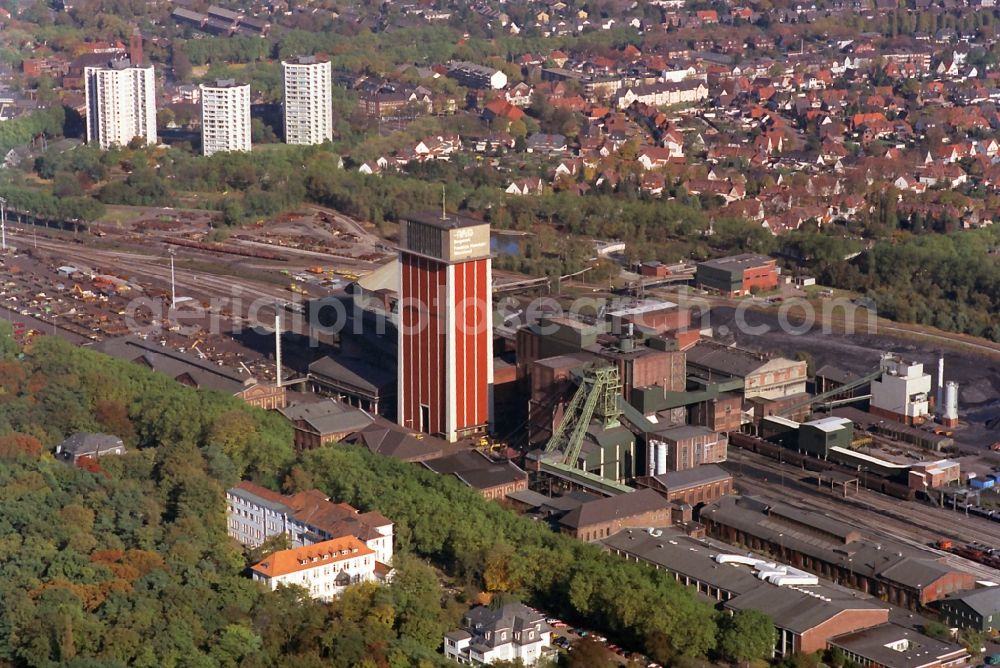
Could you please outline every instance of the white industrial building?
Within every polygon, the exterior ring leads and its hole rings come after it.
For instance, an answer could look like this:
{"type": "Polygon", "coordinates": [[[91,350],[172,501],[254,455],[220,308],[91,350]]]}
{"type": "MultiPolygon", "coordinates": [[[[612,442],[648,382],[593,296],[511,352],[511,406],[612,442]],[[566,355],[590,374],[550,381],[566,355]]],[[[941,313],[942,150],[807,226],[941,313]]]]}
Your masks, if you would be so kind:
{"type": "Polygon", "coordinates": [[[249,84],[239,85],[233,80],[219,80],[214,83],[200,85],[202,148],[203,154],[207,156],[220,152],[240,151],[245,152],[251,150],[250,88],[249,84]]]}
{"type": "Polygon", "coordinates": [[[282,62],[284,95],[284,126],[285,142],[289,144],[307,145],[318,144],[332,140],[332,71],[330,62],[320,60],[313,56],[307,56],[282,62]]]}
{"type": "Polygon", "coordinates": [[[871,382],[870,413],[909,424],[922,423],[930,413],[929,399],[932,383],[930,374],[925,373],[921,363],[906,361],[894,354],[886,354],[881,357],[880,366],[882,373],[881,379],[871,382]]]}
{"type": "Polygon", "coordinates": [[[126,146],[135,138],[140,138],[148,145],[156,145],[155,74],[152,66],[132,65],[128,60],[112,61],[107,67],[85,67],[86,129],[88,143],[95,144],[106,150],[115,146],[126,146]]]}

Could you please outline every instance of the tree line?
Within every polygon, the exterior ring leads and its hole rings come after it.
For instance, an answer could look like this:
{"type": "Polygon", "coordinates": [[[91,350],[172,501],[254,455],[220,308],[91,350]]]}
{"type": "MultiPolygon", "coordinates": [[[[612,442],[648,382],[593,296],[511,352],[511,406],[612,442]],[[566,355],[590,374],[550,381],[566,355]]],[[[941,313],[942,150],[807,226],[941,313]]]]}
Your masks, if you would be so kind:
{"type": "Polygon", "coordinates": [[[274,486],[293,461],[290,426],[280,416],[249,407],[234,397],[190,388],[138,365],[74,347],[52,336],[35,339],[31,352],[18,350],[7,322],[0,323],[0,594],[0,664],[15,666],[164,666],[245,667],[293,665],[311,667],[437,666],[446,664],[437,651],[443,633],[457,624],[463,608],[452,598],[442,598],[437,575],[425,562],[401,554],[392,586],[364,585],[350,589],[340,600],[328,605],[314,601],[300,588],[270,593],[249,578],[245,567],[258,555],[245,553],[226,535],[224,490],[245,476],[274,486]],[[65,437],[80,430],[112,432],[125,440],[128,455],[103,458],[87,471],[53,459],[52,448],[65,437]]]}
{"type": "Polygon", "coordinates": [[[826,284],[864,293],[874,299],[880,315],[897,321],[929,325],[945,330],[966,333],[1000,342],[1000,263],[997,255],[1000,244],[1000,233],[992,228],[946,234],[925,234],[896,241],[888,240],[879,241],[852,261],[828,265],[823,268],[821,277],[826,284]]]}
{"type": "Polygon", "coordinates": [[[54,105],[47,108],[0,123],[0,152],[5,153],[14,147],[28,143],[40,135],[51,137],[63,135],[66,121],[66,111],[61,105],[54,105]]]}
{"type": "Polygon", "coordinates": [[[52,337],[39,337],[30,351],[19,351],[7,323],[0,324],[0,596],[0,660],[16,666],[264,666],[285,665],[353,667],[444,665],[439,644],[481,590],[495,597],[516,595],[568,619],[587,622],[660,658],[707,655],[748,661],[770,647],[774,627],[761,615],[722,616],[663,572],[611,556],[490,503],[455,480],[348,445],[311,451],[296,464],[288,424],[277,415],[248,407],[232,396],[190,388],[135,364],[111,359],[52,337]],[[260,554],[245,553],[226,536],[224,490],[243,477],[289,492],[318,487],[337,500],[380,511],[396,522],[396,576],[388,587],[369,584],[352,588],[331,605],[311,601],[303,590],[292,588],[270,593],[247,577],[246,566],[260,554]],[[130,450],[122,457],[105,456],[87,470],[58,462],[49,454],[56,443],[75,431],[103,431],[121,436],[130,450]],[[460,600],[442,593],[438,569],[465,586],[460,600]]]}

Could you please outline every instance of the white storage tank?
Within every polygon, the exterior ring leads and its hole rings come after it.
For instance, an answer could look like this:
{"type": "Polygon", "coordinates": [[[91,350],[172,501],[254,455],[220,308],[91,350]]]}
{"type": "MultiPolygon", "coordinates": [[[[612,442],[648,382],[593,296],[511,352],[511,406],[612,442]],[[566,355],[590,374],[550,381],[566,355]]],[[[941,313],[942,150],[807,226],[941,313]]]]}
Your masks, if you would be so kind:
{"type": "Polygon", "coordinates": [[[667,473],[667,451],[668,445],[664,442],[657,442],[657,474],[660,475],[667,473]]]}
{"type": "Polygon", "coordinates": [[[953,381],[948,381],[945,385],[944,394],[943,424],[950,426],[955,426],[958,421],[958,393],[959,387],[957,383],[953,381]]]}

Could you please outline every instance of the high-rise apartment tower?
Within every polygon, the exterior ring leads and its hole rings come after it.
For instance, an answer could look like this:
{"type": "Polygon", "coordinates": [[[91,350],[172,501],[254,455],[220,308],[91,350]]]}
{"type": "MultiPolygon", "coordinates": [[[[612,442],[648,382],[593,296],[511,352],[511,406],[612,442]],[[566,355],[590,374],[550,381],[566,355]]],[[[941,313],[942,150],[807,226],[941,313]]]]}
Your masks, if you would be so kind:
{"type": "Polygon", "coordinates": [[[143,139],[147,145],[156,144],[155,74],[152,66],[132,65],[129,60],[112,61],[107,67],[85,67],[86,125],[87,141],[104,149],[114,146],[126,146],[136,137],[143,139]]]}
{"type": "Polygon", "coordinates": [[[283,102],[285,142],[289,144],[319,144],[332,139],[332,71],[330,62],[321,60],[313,56],[307,56],[282,62],[284,94],[283,102]]]}
{"type": "Polygon", "coordinates": [[[200,85],[202,149],[204,155],[208,156],[218,152],[251,150],[250,105],[250,88],[248,84],[240,85],[233,80],[219,80],[211,84],[200,85]]]}

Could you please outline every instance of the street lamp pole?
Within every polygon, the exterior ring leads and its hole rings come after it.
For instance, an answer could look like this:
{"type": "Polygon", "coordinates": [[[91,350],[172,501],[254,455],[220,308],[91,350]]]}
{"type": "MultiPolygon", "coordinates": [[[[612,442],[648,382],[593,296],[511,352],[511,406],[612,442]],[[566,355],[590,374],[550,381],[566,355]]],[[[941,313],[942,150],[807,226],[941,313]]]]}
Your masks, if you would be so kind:
{"type": "Polygon", "coordinates": [[[171,248],[169,252],[170,257],[171,277],[171,308],[176,310],[176,293],[175,282],[174,259],[175,251],[171,248]]]}
{"type": "Polygon", "coordinates": [[[2,250],[7,251],[6,237],[5,224],[6,217],[5,216],[5,208],[6,200],[0,196],[0,241],[2,241],[2,250]]]}

